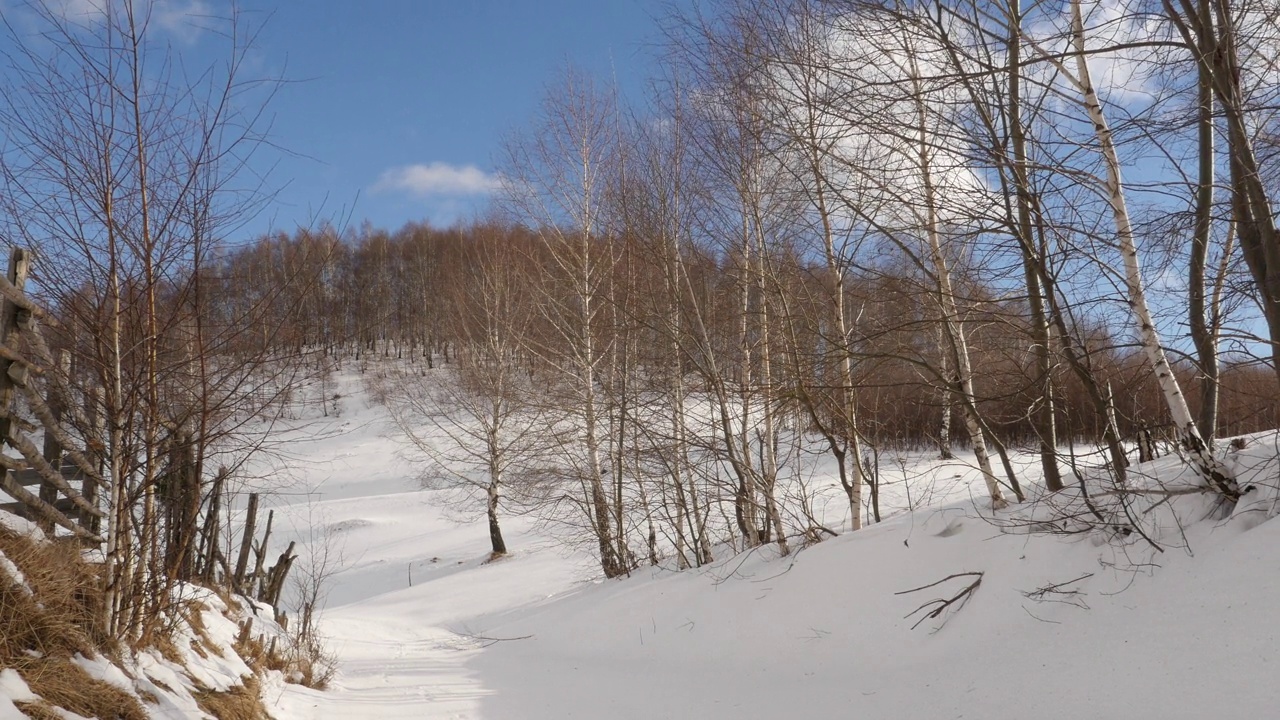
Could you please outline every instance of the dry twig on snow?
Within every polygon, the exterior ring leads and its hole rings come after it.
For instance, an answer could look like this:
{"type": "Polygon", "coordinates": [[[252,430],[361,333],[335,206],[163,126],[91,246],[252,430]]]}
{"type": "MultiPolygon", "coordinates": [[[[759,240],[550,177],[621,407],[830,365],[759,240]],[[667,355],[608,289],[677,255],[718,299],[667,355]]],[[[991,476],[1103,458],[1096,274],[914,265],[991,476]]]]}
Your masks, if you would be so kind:
{"type": "MultiPolygon", "coordinates": [[[[982,582],[984,571],[956,573],[935,582],[912,589],[893,593],[897,595],[905,595],[928,589],[942,584],[953,579],[964,577],[971,577],[975,579],[948,599],[936,599],[925,602],[903,618],[909,618],[919,613],[924,613],[911,628],[913,630],[926,620],[939,617],[951,607],[958,611],[965,605],[982,582]]],[[[935,632],[945,624],[946,618],[942,624],[935,628],[935,632]]]]}

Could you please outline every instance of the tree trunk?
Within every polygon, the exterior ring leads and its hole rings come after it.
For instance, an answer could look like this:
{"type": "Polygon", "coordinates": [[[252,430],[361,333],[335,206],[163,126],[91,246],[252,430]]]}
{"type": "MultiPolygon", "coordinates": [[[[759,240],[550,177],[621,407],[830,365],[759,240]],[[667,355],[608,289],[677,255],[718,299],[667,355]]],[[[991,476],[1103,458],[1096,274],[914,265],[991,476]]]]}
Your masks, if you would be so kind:
{"type": "Polygon", "coordinates": [[[987,449],[985,438],[977,412],[972,371],[967,344],[952,286],[950,271],[941,244],[940,221],[938,217],[936,191],[933,181],[927,122],[927,113],[914,60],[912,57],[911,77],[915,92],[917,116],[917,156],[924,192],[925,231],[937,287],[937,300],[941,310],[941,321],[956,373],[953,389],[961,398],[962,412],[976,459],[994,509],[1006,508],[1007,504],[994,472],[987,449]]]}
{"type": "Polygon", "coordinates": [[[1091,81],[1087,62],[1081,0],[1073,0],[1071,8],[1075,52],[1078,76],[1076,80],[1083,97],[1083,103],[1091,121],[1107,168],[1106,189],[1124,265],[1129,304],[1139,328],[1139,337],[1171,415],[1181,443],[1190,455],[1197,470],[1212,489],[1233,501],[1240,496],[1238,484],[1227,469],[1214,455],[1201,436],[1165,352],[1146,298],[1139,258],[1125,199],[1119,159],[1106,117],[1091,81]]]}
{"type": "Polygon", "coordinates": [[[600,554],[601,567],[606,577],[612,578],[625,574],[625,568],[617,556],[614,544],[610,504],[604,486],[604,472],[599,436],[597,398],[593,365],[594,345],[591,335],[590,318],[590,300],[584,292],[579,298],[583,311],[580,330],[584,361],[580,389],[583,394],[583,416],[585,428],[585,447],[588,457],[588,480],[593,523],[600,554]]]}
{"type": "MultiPolygon", "coordinates": [[[[1198,65],[1198,148],[1199,172],[1195,211],[1195,225],[1189,260],[1188,315],[1190,336],[1195,347],[1199,366],[1201,407],[1198,421],[1200,433],[1207,443],[1212,443],[1216,433],[1219,378],[1219,366],[1216,339],[1211,329],[1206,306],[1205,272],[1211,239],[1215,173],[1214,138],[1213,65],[1202,61],[1198,65]]],[[[1207,58],[1214,56],[1214,32],[1201,32],[1198,36],[1200,57],[1207,58]]],[[[1199,20],[1202,28],[1210,28],[1214,25],[1209,0],[1200,0],[1199,20]]]]}
{"type": "Polygon", "coordinates": [[[939,459],[944,460],[953,460],[954,456],[951,445],[951,429],[954,406],[951,386],[954,378],[949,359],[950,352],[944,341],[944,332],[940,323],[936,332],[937,347],[940,369],[944,379],[939,396],[941,408],[938,439],[939,459]]]}
{"type": "Polygon", "coordinates": [[[775,426],[775,408],[771,396],[774,384],[771,349],[771,316],[766,284],[766,266],[764,240],[757,225],[756,239],[759,245],[756,255],[756,289],[759,295],[760,378],[764,385],[766,397],[761,409],[763,414],[760,432],[761,453],[760,457],[762,493],[764,497],[765,520],[771,527],[780,555],[785,556],[790,553],[776,498],[776,490],[778,471],[775,444],[777,440],[777,430],[775,426]]]}
{"type": "Polygon", "coordinates": [[[1040,446],[1041,463],[1046,489],[1052,493],[1064,487],[1057,461],[1057,443],[1049,332],[1042,287],[1038,280],[1035,265],[1035,244],[1032,237],[1031,191],[1029,182],[1025,132],[1021,112],[1021,46],[1022,18],[1019,0],[1010,0],[1009,62],[1009,114],[1010,136],[1014,156],[1013,169],[1015,179],[1017,203],[1017,221],[1030,314],[1032,340],[1034,344],[1039,402],[1031,415],[1040,446]]]}
{"type": "Polygon", "coordinates": [[[498,518],[499,494],[499,489],[501,482],[501,472],[495,468],[491,468],[490,482],[487,489],[487,519],[492,553],[494,557],[506,555],[508,551],[501,531],[498,518]]]}

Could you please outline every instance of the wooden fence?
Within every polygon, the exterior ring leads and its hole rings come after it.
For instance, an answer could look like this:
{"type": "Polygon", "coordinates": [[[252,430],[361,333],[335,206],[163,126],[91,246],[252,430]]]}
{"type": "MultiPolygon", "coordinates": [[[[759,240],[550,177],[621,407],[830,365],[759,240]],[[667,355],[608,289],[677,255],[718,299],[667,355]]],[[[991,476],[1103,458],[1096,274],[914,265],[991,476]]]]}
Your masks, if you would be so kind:
{"type": "MultiPolygon", "coordinates": [[[[102,457],[88,450],[82,436],[68,428],[68,418],[90,434],[99,435],[104,423],[91,399],[78,408],[69,382],[70,366],[66,353],[54,354],[40,332],[38,320],[52,321],[48,313],[23,292],[31,259],[26,250],[14,248],[11,253],[7,276],[0,278],[0,490],[13,501],[0,503],[0,510],[32,519],[48,533],[60,528],[91,544],[102,544],[101,523],[105,516],[102,500],[110,497],[110,482],[104,477],[102,457]],[[21,417],[15,400],[21,395],[36,423],[21,417]],[[43,447],[38,449],[32,437],[39,432],[43,437],[43,447]]],[[[170,518],[169,526],[194,532],[204,499],[210,502],[204,513],[204,537],[196,545],[202,577],[277,606],[295,555],[293,541],[270,568],[265,565],[274,511],[270,512],[261,541],[254,542],[259,495],[251,494],[241,545],[233,570],[218,543],[226,470],[221,468],[207,499],[200,496],[198,478],[181,519],[170,518]],[[214,577],[220,568],[223,577],[214,577]]],[[[180,537],[172,546],[184,547],[180,537]]]]}
{"type": "Polygon", "coordinates": [[[84,443],[63,423],[71,409],[71,393],[66,380],[66,355],[58,362],[39,330],[39,320],[49,315],[23,292],[30,266],[30,255],[25,249],[12,249],[7,273],[0,283],[0,416],[0,489],[14,500],[0,505],[0,510],[30,518],[48,531],[57,526],[91,543],[101,544],[100,525],[105,515],[99,499],[109,491],[109,484],[102,474],[100,461],[84,449],[84,443]],[[36,420],[35,424],[19,416],[15,401],[20,394],[36,420]],[[38,448],[32,438],[39,431],[43,436],[43,448],[38,448]]]}

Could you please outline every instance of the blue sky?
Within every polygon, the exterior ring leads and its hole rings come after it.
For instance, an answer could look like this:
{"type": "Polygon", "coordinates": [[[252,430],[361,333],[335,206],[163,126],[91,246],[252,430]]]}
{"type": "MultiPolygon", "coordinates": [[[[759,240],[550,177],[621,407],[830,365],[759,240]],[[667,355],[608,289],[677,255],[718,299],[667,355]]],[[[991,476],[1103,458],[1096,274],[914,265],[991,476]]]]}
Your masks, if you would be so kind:
{"type": "Polygon", "coordinates": [[[604,77],[615,73],[627,94],[641,94],[652,63],[661,3],[641,0],[364,0],[269,1],[257,0],[251,7],[269,14],[259,45],[265,67],[282,69],[291,83],[281,88],[271,105],[273,141],[299,157],[281,157],[273,173],[274,185],[283,186],[277,204],[244,232],[284,229],[319,218],[358,224],[368,218],[375,226],[393,229],[413,219],[442,225],[470,217],[483,205],[492,182],[492,161],[504,133],[529,121],[546,86],[567,62],[604,77]]]}
{"type": "MultiPolygon", "coordinates": [[[[442,226],[474,217],[485,206],[497,180],[491,164],[505,134],[529,123],[545,90],[568,64],[602,78],[616,77],[625,96],[641,97],[654,63],[659,18],[671,2],[684,6],[693,0],[0,0],[0,83],[11,80],[9,50],[3,37],[13,31],[30,47],[41,48],[40,34],[47,30],[31,10],[41,4],[78,26],[95,27],[105,9],[129,3],[148,19],[149,69],[159,76],[177,66],[177,85],[207,68],[225,66],[229,44],[225,35],[232,6],[242,11],[243,27],[259,31],[238,77],[242,81],[281,79],[258,128],[269,126],[268,145],[258,147],[253,159],[254,175],[268,172],[265,187],[277,200],[225,240],[237,243],[267,232],[326,222],[356,227],[366,220],[389,230],[420,219],[442,226]]],[[[252,110],[264,94],[248,92],[241,105],[252,110]]],[[[0,135],[0,150],[8,148],[8,139],[0,135]]]]}

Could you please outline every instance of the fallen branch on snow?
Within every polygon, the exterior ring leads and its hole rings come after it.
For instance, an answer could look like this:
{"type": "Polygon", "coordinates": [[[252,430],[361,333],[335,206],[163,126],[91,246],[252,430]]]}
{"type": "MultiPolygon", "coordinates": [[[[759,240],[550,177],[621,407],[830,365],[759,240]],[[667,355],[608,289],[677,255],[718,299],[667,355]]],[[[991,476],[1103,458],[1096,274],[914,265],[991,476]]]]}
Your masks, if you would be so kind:
{"type": "Polygon", "coordinates": [[[1087,573],[1074,579],[1058,583],[1046,585],[1035,590],[1023,593],[1024,597],[1041,602],[1056,602],[1073,605],[1085,609],[1089,609],[1088,605],[1084,600],[1085,593],[1077,589],[1066,587],[1094,576],[1094,573],[1087,573]]]}
{"type": "MultiPolygon", "coordinates": [[[[956,578],[967,577],[975,578],[972,582],[965,586],[949,599],[936,599],[928,601],[906,615],[904,619],[910,618],[918,613],[925,612],[910,629],[915,629],[926,620],[937,618],[943,614],[949,608],[954,606],[954,612],[958,612],[965,605],[982,582],[984,572],[979,571],[952,574],[942,579],[920,587],[894,593],[896,595],[906,595],[935,587],[956,578]]],[[[934,633],[945,624],[946,618],[935,630],[934,633]]]]}
{"type": "Polygon", "coordinates": [[[500,642],[516,641],[530,639],[534,637],[532,634],[523,636],[511,637],[491,637],[463,632],[455,632],[456,635],[480,643],[480,648],[486,648],[491,646],[500,642]]]}

